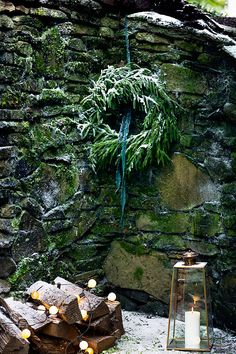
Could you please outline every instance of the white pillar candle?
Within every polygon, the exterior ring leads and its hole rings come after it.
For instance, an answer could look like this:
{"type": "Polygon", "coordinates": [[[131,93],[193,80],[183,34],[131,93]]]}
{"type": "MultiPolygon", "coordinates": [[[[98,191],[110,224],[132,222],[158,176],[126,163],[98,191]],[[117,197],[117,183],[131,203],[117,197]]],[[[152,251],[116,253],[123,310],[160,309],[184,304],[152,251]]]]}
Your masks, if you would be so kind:
{"type": "Polygon", "coordinates": [[[192,311],[189,311],[185,312],[185,347],[188,348],[199,348],[200,344],[200,312],[196,311],[193,311],[193,308],[192,311]]]}
{"type": "Polygon", "coordinates": [[[228,16],[233,17],[235,17],[236,15],[236,4],[235,0],[229,0],[227,1],[227,5],[228,9],[227,10],[228,16]]]}

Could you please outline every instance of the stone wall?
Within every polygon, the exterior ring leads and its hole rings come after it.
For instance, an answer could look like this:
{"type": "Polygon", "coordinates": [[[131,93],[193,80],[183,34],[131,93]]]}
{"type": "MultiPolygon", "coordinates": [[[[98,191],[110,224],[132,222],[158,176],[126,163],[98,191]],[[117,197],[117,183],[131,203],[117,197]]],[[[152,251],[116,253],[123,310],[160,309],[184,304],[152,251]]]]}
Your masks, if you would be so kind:
{"type": "Polygon", "coordinates": [[[179,143],[173,146],[172,162],[164,168],[153,168],[128,180],[125,233],[120,230],[119,223],[120,214],[119,197],[115,192],[114,171],[95,175],[88,164],[86,147],[89,143],[80,141],[78,124],[81,98],[87,93],[91,81],[109,64],[123,65],[125,61],[124,19],[114,14],[106,14],[96,1],[68,0],[49,1],[17,0],[11,2],[0,1],[1,52],[0,61],[0,131],[0,204],[0,292],[9,291],[9,281],[14,289],[24,289],[27,283],[39,278],[51,279],[56,275],[77,279],[90,274],[105,274],[108,280],[118,287],[139,290],[139,301],[142,296],[148,301],[144,291],[157,300],[157,304],[168,307],[171,268],[183,251],[190,248],[198,252],[202,260],[208,260],[215,318],[218,323],[234,328],[236,281],[235,247],[236,227],[235,209],[236,205],[236,68],[234,32],[227,35],[213,33],[207,29],[198,30],[185,26],[179,21],[152,13],[142,13],[129,16],[129,29],[132,60],[140,66],[149,68],[154,72],[160,71],[168,91],[187,109],[179,121],[181,136],[179,143]]]}

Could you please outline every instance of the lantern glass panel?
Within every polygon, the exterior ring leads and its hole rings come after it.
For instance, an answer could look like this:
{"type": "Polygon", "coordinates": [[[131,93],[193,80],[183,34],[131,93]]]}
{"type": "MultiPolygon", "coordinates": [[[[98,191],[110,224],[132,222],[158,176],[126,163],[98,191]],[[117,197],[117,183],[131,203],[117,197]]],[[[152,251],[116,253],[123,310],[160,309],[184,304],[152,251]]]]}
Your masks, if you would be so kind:
{"type": "Polygon", "coordinates": [[[213,333],[211,317],[210,299],[208,293],[205,268],[207,263],[200,263],[190,266],[185,266],[183,262],[178,262],[174,267],[173,272],[171,293],[168,334],[167,345],[167,349],[202,351],[210,351],[212,344],[212,335],[213,333]]]}

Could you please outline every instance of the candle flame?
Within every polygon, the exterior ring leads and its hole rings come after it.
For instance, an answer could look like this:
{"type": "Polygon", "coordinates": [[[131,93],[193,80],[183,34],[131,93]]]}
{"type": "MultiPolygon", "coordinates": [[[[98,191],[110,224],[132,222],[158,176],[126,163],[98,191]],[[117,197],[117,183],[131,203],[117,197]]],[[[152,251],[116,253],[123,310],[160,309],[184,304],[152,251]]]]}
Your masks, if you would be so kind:
{"type": "Polygon", "coordinates": [[[191,310],[192,310],[193,313],[194,309],[193,306],[191,310]]]}
{"type": "Polygon", "coordinates": [[[196,302],[200,300],[200,297],[196,295],[192,295],[192,298],[194,302],[194,304],[198,303],[196,302]]]}

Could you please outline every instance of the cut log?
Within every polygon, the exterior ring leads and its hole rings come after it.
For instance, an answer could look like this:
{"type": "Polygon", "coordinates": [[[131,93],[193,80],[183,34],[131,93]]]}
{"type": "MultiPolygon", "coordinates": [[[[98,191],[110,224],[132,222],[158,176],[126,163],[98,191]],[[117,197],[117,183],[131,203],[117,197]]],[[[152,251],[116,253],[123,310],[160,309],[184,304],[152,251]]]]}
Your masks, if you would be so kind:
{"type": "Polygon", "coordinates": [[[29,350],[29,342],[21,337],[21,332],[19,328],[11,321],[9,317],[6,316],[3,309],[0,308],[0,353],[3,354],[16,354],[14,353],[23,354],[28,354],[29,350]]]}
{"type": "Polygon", "coordinates": [[[54,319],[52,322],[42,329],[41,333],[42,333],[48,336],[65,339],[65,340],[72,341],[74,342],[76,339],[80,334],[79,330],[74,326],[70,325],[66,322],[58,318],[54,319]]]}
{"type": "Polygon", "coordinates": [[[31,327],[34,331],[38,331],[51,322],[50,318],[47,317],[46,313],[43,313],[27,305],[27,303],[23,303],[19,301],[14,300],[11,298],[7,298],[9,299],[5,299],[5,301],[7,305],[11,312],[11,318],[14,320],[15,324],[17,320],[17,322],[19,327],[22,329],[26,327],[31,327]]]}
{"type": "Polygon", "coordinates": [[[76,354],[78,351],[78,345],[76,348],[73,344],[68,346],[69,342],[63,339],[59,338],[53,338],[48,336],[40,335],[40,337],[36,335],[33,335],[31,339],[32,345],[32,347],[37,354],[76,354]]]}
{"type": "Polygon", "coordinates": [[[60,288],[64,291],[69,294],[72,294],[76,296],[80,295],[81,299],[79,304],[79,308],[82,310],[86,310],[87,311],[89,316],[93,315],[92,316],[92,320],[98,318],[107,314],[109,314],[109,309],[103,298],[97,296],[85,290],[84,290],[80,287],[62,278],[58,277],[54,280],[55,284],[60,284],[60,288]]]}
{"type": "Polygon", "coordinates": [[[111,326],[112,331],[116,333],[116,335],[119,338],[125,333],[123,325],[122,316],[122,314],[120,302],[116,301],[106,301],[106,303],[108,307],[110,312],[111,326]]]}
{"type": "MultiPolygon", "coordinates": [[[[107,313],[107,315],[101,317],[97,319],[96,319],[90,323],[89,333],[92,335],[111,335],[113,331],[113,327],[111,323],[110,317],[107,313]]],[[[79,329],[80,327],[81,331],[85,330],[88,326],[88,323],[81,321],[79,324],[79,329]]]]}
{"type": "Polygon", "coordinates": [[[93,348],[95,354],[98,354],[102,352],[102,351],[111,347],[115,344],[116,338],[117,337],[111,336],[96,336],[90,337],[87,336],[82,338],[87,341],[89,346],[89,347],[93,348]]]}
{"type": "Polygon", "coordinates": [[[73,293],[62,291],[64,290],[52,285],[42,281],[38,281],[28,288],[27,293],[29,295],[35,291],[39,293],[39,297],[38,301],[40,301],[47,309],[51,306],[56,306],[59,310],[59,314],[67,323],[72,324],[82,319],[81,313],[78,304],[77,297],[73,293]]]}

